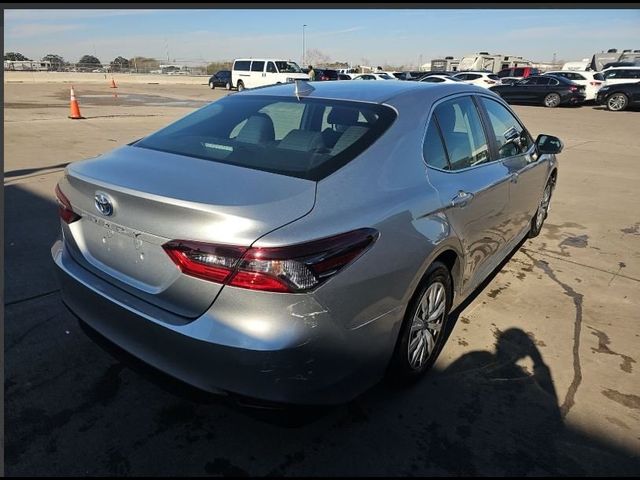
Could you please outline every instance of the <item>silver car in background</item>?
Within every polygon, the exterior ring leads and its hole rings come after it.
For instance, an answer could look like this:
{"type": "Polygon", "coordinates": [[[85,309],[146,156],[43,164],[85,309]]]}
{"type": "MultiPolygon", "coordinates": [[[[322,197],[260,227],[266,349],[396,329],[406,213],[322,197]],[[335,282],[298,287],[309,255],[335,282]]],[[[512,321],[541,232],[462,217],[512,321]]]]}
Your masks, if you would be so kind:
{"type": "Polygon", "coordinates": [[[448,316],[525,237],[539,234],[557,177],[556,155],[563,147],[556,137],[542,135],[535,141],[507,104],[487,89],[459,83],[381,82],[299,82],[231,94],[138,141],[98,157],[69,165],[56,189],[63,233],[52,249],[66,305],[91,328],[144,361],[181,380],[210,392],[229,392],[273,401],[303,404],[326,404],[347,402],[387,375],[412,382],[432,366],[443,346],[448,316]]]}

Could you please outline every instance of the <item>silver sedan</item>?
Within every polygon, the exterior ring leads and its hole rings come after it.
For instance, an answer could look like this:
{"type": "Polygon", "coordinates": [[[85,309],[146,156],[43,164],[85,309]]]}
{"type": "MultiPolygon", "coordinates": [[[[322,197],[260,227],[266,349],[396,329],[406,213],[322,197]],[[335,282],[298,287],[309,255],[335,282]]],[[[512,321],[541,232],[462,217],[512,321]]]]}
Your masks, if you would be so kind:
{"type": "Polygon", "coordinates": [[[563,147],[559,139],[545,134],[535,140],[507,104],[489,90],[460,83],[434,84],[415,82],[300,82],[233,93],[138,141],[95,158],[70,164],[56,189],[62,233],[52,249],[66,305],[93,330],[148,363],[188,383],[210,392],[230,392],[273,401],[306,404],[328,404],[348,401],[388,375],[408,382],[416,379],[432,366],[443,346],[449,313],[473,291],[525,237],[540,233],[557,177],[556,155],[563,147]]]}

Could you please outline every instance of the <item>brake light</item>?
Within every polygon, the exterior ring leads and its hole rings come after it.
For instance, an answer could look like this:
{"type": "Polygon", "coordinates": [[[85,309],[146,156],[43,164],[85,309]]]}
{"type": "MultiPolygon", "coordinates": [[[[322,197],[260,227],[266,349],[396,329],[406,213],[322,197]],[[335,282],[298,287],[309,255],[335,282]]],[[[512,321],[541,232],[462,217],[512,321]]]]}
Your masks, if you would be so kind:
{"type": "Polygon", "coordinates": [[[252,248],[214,245],[196,242],[178,240],[169,242],[163,246],[168,255],[185,274],[211,281],[243,288],[265,291],[296,293],[314,288],[331,277],[362,254],[378,238],[378,232],[373,229],[360,229],[335,236],[310,242],[283,247],[252,248]]]}
{"type": "Polygon", "coordinates": [[[578,87],[574,86],[570,86],[569,89],[570,91],[574,92],[578,90],[578,87]]]}
{"type": "Polygon", "coordinates": [[[55,188],[55,192],[58,202],[58,213],[60,217],[65,223],[69,224],[78,220],[82,217],[75,213],[72,208],[71,203],[57,184],[55,188]]]}

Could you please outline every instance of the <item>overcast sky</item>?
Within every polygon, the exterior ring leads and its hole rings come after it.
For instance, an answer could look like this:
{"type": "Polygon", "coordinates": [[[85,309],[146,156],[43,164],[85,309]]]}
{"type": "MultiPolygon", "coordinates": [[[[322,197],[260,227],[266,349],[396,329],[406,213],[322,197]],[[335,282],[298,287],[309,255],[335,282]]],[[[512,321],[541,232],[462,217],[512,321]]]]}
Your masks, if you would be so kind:
{"type": "Polygon", "coordinates": [[[301,60],[303,23],[307,50],[317,49],[334,60],[361,64],[365,58],[372,64],[411,65],[450,55],[457,57],[480,51],[519,55],[537,62],[552,61],[555,52],[557,60],[578,60],[607,49],[640,49],[640,10],[581,10],[575,9],[557,10],[507,10],[461,9],[456,10],[390,9],[347,10],[341,9],[308,10],[4,10],[4,52],[17,51],[35,60],[49,53],[62,55],[67,61],[75,62],[84,54],[96,55],[104,64],[118,57],[144,56],[173,61],[200,62],[264,56],[301,60]]]}

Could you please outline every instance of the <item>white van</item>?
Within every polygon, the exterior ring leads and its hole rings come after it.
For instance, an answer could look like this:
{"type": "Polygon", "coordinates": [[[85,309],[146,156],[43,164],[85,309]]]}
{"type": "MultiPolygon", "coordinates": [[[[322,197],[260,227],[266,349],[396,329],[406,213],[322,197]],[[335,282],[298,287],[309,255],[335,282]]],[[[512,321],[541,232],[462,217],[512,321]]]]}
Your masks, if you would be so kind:
{"type": "Polygon", "coordinates": [[[297,79],[309,80],[309,76],[301,70],[299,66],[294,62],[286,60],[274,59],[235,59],[232,69],[232,83],[240,92],[246,88],[253,88],[281,83],[293,82],[297,79]]]}

